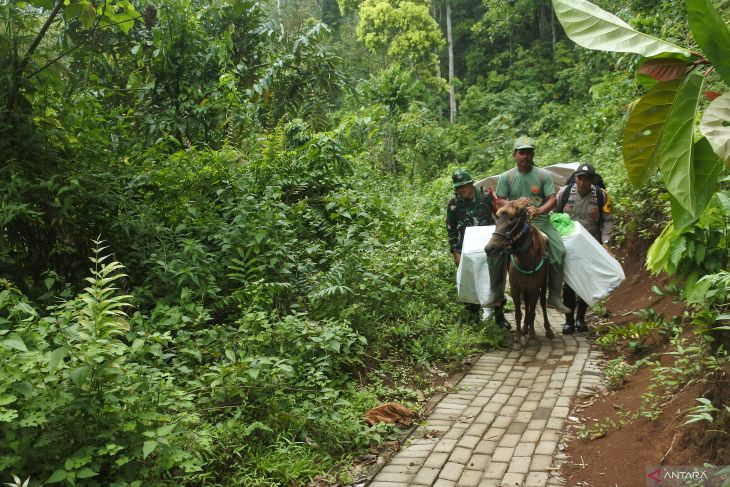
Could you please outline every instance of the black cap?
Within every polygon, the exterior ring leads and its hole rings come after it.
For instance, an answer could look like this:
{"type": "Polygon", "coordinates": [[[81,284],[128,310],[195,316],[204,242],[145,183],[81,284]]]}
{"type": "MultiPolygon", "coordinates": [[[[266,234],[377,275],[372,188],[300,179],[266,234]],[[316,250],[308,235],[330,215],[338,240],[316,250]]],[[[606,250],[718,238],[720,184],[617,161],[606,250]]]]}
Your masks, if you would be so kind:
{"type": "Polygon", "coordinates": [[[595,176],[596,172],[594,167],[590,164],[582,164],[576,169],[575,174],[577,176],[595,176]]]}

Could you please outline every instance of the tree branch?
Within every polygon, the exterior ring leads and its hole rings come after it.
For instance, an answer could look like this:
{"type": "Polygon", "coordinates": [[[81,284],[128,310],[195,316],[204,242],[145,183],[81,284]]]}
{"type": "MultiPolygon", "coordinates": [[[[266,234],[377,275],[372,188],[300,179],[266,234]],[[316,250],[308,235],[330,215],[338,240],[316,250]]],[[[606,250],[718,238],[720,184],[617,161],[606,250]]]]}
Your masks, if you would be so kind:
{"type": "Polygon", "coordinates": [[[41,67],[26,77],[29,79],[32,78],[86,43],[92,36],[96,32],[102,29],[113,27],[130,21],[136,21],[142,18],[141,14],[135,18],[107,24],[102,26],[100,26],[101,21],[105,14],[108,3],[105,1],[101,13],[96,17],[94,25],[88,30],[86,36],[80,42],[53,58],[49,60],[41,67]]]}
{"type": "Polygon", "coordinates": [[[65,4],[64,0],[58,0],[58,1],[53,10],[29,47],[26,53],[17,68],[15,74],[16,78],[20,77],[27,66],[32,56],[56,17],[65,4]]]}
{"type": "Polygon", "coordinates": [[[95,22],[95,24],[88,32],[84,39],[75,45],[71,47],[57,56],[49,60],[41,67],[27,76],[28,79],[32,78],[58,61],[80,47],[88,41],[96,31],[98,31],[107,27],[112,27],[124,23],[129,22],[129,20],[122,21],[108,24],[103,26],[99,26],[102,17],[100,14],[95,22]]]}
{"type": "Polygon", "coordinates": [[[4,122],[9,120],[14,109],[17,97],[19,96],[20,86],[20,80],[24,71],[27,67],[32,56],[63,6],[65,4],[64,0],[58,0],[53,10],[29,47],[22,59],[17,65],[14,70],[10,81],[10,85],[5,98],[5,102],[2,114],[2,119],[4,122]]]}

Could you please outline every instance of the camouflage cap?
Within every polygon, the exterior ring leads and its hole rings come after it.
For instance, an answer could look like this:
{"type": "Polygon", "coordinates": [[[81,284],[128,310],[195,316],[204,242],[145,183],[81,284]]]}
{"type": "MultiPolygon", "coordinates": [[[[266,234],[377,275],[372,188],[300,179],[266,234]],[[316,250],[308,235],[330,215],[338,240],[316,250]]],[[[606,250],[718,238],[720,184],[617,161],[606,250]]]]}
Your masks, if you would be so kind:
{"type": "Polygon", "coordinates": [[[453,188],[455,189],[459,187],[473,182],[473,180],[467,170],[463,169],[459,169],[452,174],[453,188]]]}
{"type": "Polygon", "coordinates": [[[513,150],[528,149],[535,149],[535,140],[526,135],[522,135],[515,140],[513,150]]]}

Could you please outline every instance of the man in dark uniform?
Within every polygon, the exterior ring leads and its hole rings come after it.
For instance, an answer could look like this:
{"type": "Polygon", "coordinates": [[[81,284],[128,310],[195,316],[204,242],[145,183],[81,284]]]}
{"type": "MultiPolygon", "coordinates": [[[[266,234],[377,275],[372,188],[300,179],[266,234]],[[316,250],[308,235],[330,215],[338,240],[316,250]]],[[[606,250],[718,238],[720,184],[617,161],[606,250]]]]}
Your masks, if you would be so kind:
{"type": "MultiPolygon", "coordinates": [[[[611,238],[613,227],[609,195],[606,191],[595,185],[596,172],[593,166],[589,164],[581,164],[575,172],[576,179],[574,184],[570,184],[560,190],[557,199],[556,212],[563,212],[569,215],[573,221],[577,221],[597,240],[606,248],[611,238]]],[[[566,315],[566,322],[562,330],[562,334],[571,334],[575,331],[583,332],[588,331],[585,316],[587,309],[587,304],[566,284],[563,288],[563,302],[571,310],[566,315]],[[573,316],[577,305],[577,317],[573,316]]]]}
{"type": "MultiPolygon", "coordinates": [[[[460,264],[462,246],[466,228],[470,226],[477,226],[494,225],[494,206],[492,197],[481,188],[476,188],[467,170],[460,169],[453,174],[452,179],[455,196],[451,198],[447,205],[446,224],[450,249],[456,266],[460,264]]],[[[504,311],[502,306],[493,309],[497,325],[506,328],[511,327],[504,316],[504,311]]],[[[470,313],[479,315],[481,308],[479,304],[468,304],[470,313]]]]}

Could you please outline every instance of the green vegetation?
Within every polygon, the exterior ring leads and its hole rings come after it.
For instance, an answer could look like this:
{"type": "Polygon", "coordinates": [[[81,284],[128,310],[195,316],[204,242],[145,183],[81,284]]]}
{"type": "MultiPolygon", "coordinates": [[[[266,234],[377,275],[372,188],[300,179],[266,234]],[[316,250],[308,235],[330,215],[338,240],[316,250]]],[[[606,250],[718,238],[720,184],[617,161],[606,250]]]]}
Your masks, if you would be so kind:
{"type": "MultiPolygon", "coordinates": [[[[640,345],[642,333],[694,326],[706,342],[683,353],[715,375],[726,369],[720,352],[727,349],[727,224],[730,211],[727,176],[727,94],[706,105],[701,91],[727,91],[726,2],[626,0],[610,4],[624,20],[615,31],[648,40],[636,54],[655,57],[643,62],[635,54],[597,53],[574,46],[568,17],[588,4],[576,0],[328,1],[277,2],[248,0],[7,0],[0,3],[0,425],[0,472],[6,481],[68,485],[285,485],[353,480],[347,465],[367,448],[397,434],[392,426],[366,426],[361,414],[384,401],[397,400],[413,406],[432,389],[431,372],[457,368],[469,354],[496,346],[503,337],[492,326],[473,326],[455,299],[453,263],[447,251],[443,212],[456,166],[483,177],[511,167],[511,140],[522,132],[538,137],[538,165],[578,160],[594,162],[609,184],[622,242],[654,241],[648,265],[687,281],[685,298],[702,310],[676,324],[639,327],[624,334],[640,345]],[[649,154],[640,150],[649,123],[664,127],[649,154]],[[658,101],[667,102],[657,121],[646,115],[658,101]],[[449,91],[455,92],[459,114],[449,109],[449,91]],[[455,66],[451,85],[444,79],[448,64],[455,66]]],[[[718,392],[709,411],[719,416],[724,400],[718,392]]],[[[613,369],[617,384],[627,371],[618,364],[613,369]]],[[[610,42],[592,47],[614,50],[610,42]]]]}
{"type": "Polygon", "coordinates": [[[9,281],[3,281],[2,393],[4,430],[2,468],[55,482],[101,477],[117,483],[158,482],[266,485],[323,474],[344,454],[381,441],[388,428],[367,426],[359,417],[381,399],[408,399],[397,387],[409,384],[408,373],[383,383],[376,369],[370,387],[356,380],[369,354],[396,354],[404,370],[444,363],[457,363],[484,344],[488,337],[458,320],[462,307],[452,301],[453,267],[441,250],[441,218],[438,202],[415,194],[391,202],[392,182],[344,155],[331,134],[297,133],[297,144],[277,131],[257,159],[244,161],[239,151],[180,151],[119,185],[127,187],[124,206],[106,230],[116,238],[95,244],[87,287],[79,290],[56,274],[39,276],[47,294],[68,293],[64,303],[41,305],[9,281]],[[109,257],[110,250],[126,267],[109,257]]]}
{"type": "MultiPolygon", "coordinates": [[[[724,91],[730,84],[730,64],[728,60],[730,30],[719,12],[710,0],[685,0],[684,7],[692,37],[687,48],[638,31],[621,19],[584,0],[553,0],[556,12],[569,37],[577,43],[590,49],[639,54],[645,58],[637,70],[637,77],[647,91],[633,106],[623,134],[623,157],[628,178],[635,187],[651,182],[658,170],[658,180],[667,193],[672,219],[652,245],[647,254],[647,266],[654,274],[663,271],[684,284],[681,295],[690,307],[690,314],[667,323],[651,309],[644,312],[640,322],[626,326],[612,326],[598,342],[611,346],[626,337],[628,349],[635,353],[641,351],[650,336],[669,338],[671,365],[654,364],[652,381],[638,411],[619,414],[622,424],[640,415],[654,420],[661,414],[663,405],[681,388],[698,381],[713,385],[708,392],[713,398],[697,398],[701,405],[691,409],[689,423],[701,420],[714,421],[709,411],[720,414],[719,428],[706,434],[724,434],[723,426],[730,423],[730,411],[724,405],[730,398],[727,382],[730,327],[725,325],[728,318],[728,225],[730,193],[722,174],[730,167],[728,95],[706,90],[705,85],[724,91]],[[694,336],[691,340],[683,333],[687,327],[694,336]]],[[[610,364],[609,381],[618,386],[629,369],[619,360],[610,364]]],[[[583,436],[598,437],[607,424],[598,424],[596,429],[583,429],[583,436]]],[[[720,453],[708,451],[708,457],[720,462],[720,453]]],[[[707,436],[705,442],[718,442],[716,437],[707,436]]]]}

